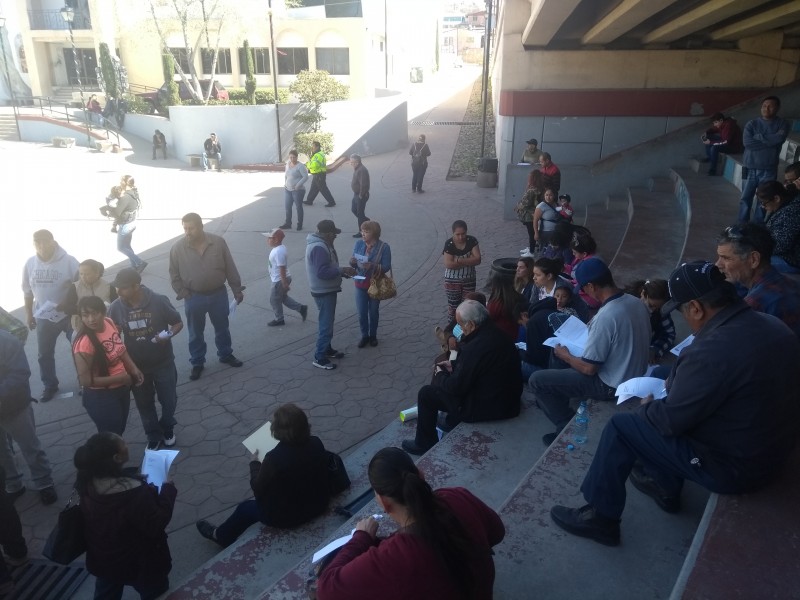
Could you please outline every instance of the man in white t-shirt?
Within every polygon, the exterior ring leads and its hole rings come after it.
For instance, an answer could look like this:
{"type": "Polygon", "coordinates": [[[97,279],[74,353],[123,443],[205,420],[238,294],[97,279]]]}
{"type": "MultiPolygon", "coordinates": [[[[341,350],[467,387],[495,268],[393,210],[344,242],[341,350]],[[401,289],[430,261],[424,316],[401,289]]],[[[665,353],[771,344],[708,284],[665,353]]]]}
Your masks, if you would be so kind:
{"type": "Polygon", "coordinates": [[[594,257],[583,261],[577,268],[574,275],[582,291],[602,304],[588,326],[589,334],[582,356],[573,356],[566,347],[558,345],[553,352],[555,356],[568,364],[570,368],[541,370],[530,375],[529,384],[539,406],[556,426],[558,431],[543,436],[543,442],[549,446],[574,415],[568,400],[578,397],[606,400],[612,399],[619,384],[631,378],[643,375],[647,369],[651,333],[649,314],[644,304],[636,297],[626,294],[615,285],[610,271],[601,259],[594,257]]]}
{"type": "Polygon", "coordinates": [[[269,272],[272,283],[270,297],[270,303],[274,313],[274,319],[267,324],[272,327],[284,325],[283,305],[300,313],[302,320],[306,320],[308,307],[291,298],[288,294],[292,279],[288,270],[286,247],[282,243],[285,236],[284,230],[276,228],[264,234],[267,238],[267,242],[271,250],[269,256],[269,272]]]}

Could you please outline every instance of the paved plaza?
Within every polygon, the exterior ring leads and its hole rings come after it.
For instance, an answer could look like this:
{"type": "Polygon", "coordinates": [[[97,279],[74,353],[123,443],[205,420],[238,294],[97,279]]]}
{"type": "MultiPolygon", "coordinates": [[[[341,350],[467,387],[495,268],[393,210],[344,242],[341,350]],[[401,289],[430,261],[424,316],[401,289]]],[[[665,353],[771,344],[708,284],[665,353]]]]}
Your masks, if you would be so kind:
{"type": "MultiPolygon", "coordinates": [[[[248,483],[248,453],[240,442],[267,419],[278,404],[293,401],[309,412],[313,432],[332,450],[344,451],[386,426],[401,409],[415,404],[417,390],[430,377],[430,361],[436,350],[432,327],[445,322],[446,304],[442,283],[441,251],[454,219],[464,219],[479,240],[484,259],[477,276],[484,281],[494,258],[514,256],[525,243],[525,230],[516,222],[503,221],[500,199],[495,189],[482,189],[471,183],[445,181],[459,131],[458,126],[409,127],[409,142],[425,132],[433,154],[425,180],[425,194],[411,194],[409,149],[363,158],[373,181],[367,216],[381,223],[384,241],[391,245],[399,297],[382,303],[378,347],[358,349],[359,334],[351,281],[345,281],[339,298],[333,346],[347,353],[335,371],[323,371],[311,365],[318,324],[303,265],[306,238],[320,219],[333,219],[343,232],[334,243],[343,264],[350,258],[357,226],[350,209],[352,169],[346,164],[327,178],[338,206],[326,209],[321,199],[306,209],[303,232],[287,231],[286,241],[293,278],[291,296],[310,305],[308,321],[287,310],[285,327],[266,327],[273,316],[268,302],[267,245],[261,233],[283,223],[283,173],[209,172],[190,170],[177,160],[151,161],[149,142],[131,140],[135,151],[119,155],[98,153],[81,148],[58,149],[35,144],[0,142],[0,157],[6,173],[6,217],[0,225],[4,276],[0,285],[0,304],[9,311],[21,306],[20,276],[25,259],[32,254],[31,232],[48,227],[64,249],[78,259],[94,258],[106,264],[108,281],[124,264],[108,222],[97,212],[110,188],[123,173],[134,174],[143,204],[132,246],[148,263],[142,283],[175,301],[168,279],[168,249],[182,233],[180,217],[191,210],[203,216],[208,231],[225,236],[247,289],[231,324],[234,352],[246,364],[238,370],[216,362],[211,343],[204,373],[199,381],[190,382],[186,330],[174,339],[179,382],[176,436],[180,454],[172,469],[179,496],[168,530],[174,565],[171,581],[174,586],[218,550],[197,535],[193,522],[204,517],[216,522],[239,501],[251,496],[248,483]]],[[[16,502],[32,556],[37,557],[74,480],[73,453],[95,430],[80,402],[69,346],[62,337],[56,350],[61,397],[34,407],[40,436],[52,463],[60,502],[45,508],[30,491],[16,502]]],[[[408,120],[461,121],[473,81],[468,73],[449,72],[420,87],[409,98],[408,120]]],[[[141,461],[146,439],[133,404],[125,436],[134,464],[141,461]]],[[[34,398],[41,392],[34,333],[25,347],[32,370],[31,385],[34,398]]],[[[90,585],[84,585],[77,597],[91,597],[90,585]]]]}

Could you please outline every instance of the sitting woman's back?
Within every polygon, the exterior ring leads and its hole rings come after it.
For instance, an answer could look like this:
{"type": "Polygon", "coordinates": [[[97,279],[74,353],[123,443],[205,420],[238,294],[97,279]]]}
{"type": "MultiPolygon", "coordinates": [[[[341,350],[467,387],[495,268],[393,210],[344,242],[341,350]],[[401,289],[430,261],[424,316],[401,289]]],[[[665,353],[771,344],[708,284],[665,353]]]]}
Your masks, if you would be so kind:
{"type": "Polygon", "coordinates": [[[503,539],[505,531],[502,522],[496,513],[464,488],[446,488],[434,491],[424,480],[409,456],[399,448],[385,448],[376,454],[369,465],[369,478],[379,504],[401,528],[386,539],[376,539],[377,522],[371,517],[358,523],[353,537],[338,553],[320,576],[317,593],[320,600],[389,599],[491,599],[495,573],[491,548],[503,539]]]}

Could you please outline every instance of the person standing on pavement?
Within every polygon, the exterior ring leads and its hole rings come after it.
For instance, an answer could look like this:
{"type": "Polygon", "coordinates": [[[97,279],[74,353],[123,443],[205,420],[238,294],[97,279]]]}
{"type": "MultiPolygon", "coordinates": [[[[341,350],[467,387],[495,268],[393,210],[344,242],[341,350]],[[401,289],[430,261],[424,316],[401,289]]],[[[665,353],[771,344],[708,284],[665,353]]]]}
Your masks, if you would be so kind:
{"type": "Polygon", "coordinates": [[[45,229],[34,232],[33,237],[36,254],[26,262],[23,272],[22,284],[27,322],[29,330],[36,330],[40,376],[45,389],[38,400],[45,402],[52,400],[58,391],[59,381],[56,373],[55,356],[55,348],[58,337],[63,332],[70,341],[73,331],[70,324],[70,317],[64,313],[59,320],[58,314],[52,315],[57,321],[33,316],[47,305],[55,308],[64,303],[72,283],[78,279],[79,268],[77,259],[69,255],[58,245],[50,231],[45,229]]]}
{"type": "MultiPolygon", "coordinates": [[[[777,180],[777,169],[782,146],[789,132],[789,124],[777,115],[781,105],[780,98],[770,95],[761,102],[761,117],[750,121],[745,126],[743,136],[744,149],[743,166],[747,172],[740,201],[739,223],[750,221],[753,201],[758,185],[766,181],[777,180]]],[[[753,222],[763,222],[765,214],[761,206],[757,204],[753,218],[753,222]]]]}
{"type": "Polygon", "coordinates": [[[350,263],[364,279],[354,281],[356,308],[358,313],[361,336],[358,347],[363,348],[368,344],[373,347],[378,346],[377,333],[379,314],[380,300],[370,297],[368,293],[372,278],[379,274],[384,275],[390,275],[392,266],[390,245],[380,240],[381,230],[380,224],[375,221],[367,221],[361,224],[361,239],[356,241],[350,263]]]}
{"type": "Polygon", "coordinates": [[[208,171],[208,158],[216,159],[218,163],[218,171],[222,172],[222,163],[221,144],[215,133],[212,132],[209,138],[206,139],[204,143],[203,162],[203,171],[208,171]]]}
{"type": "Polygon", "coordinates": [[[331,220],[321,220],[317,226],[317,232],[308,235],[305,262],[310,290],[319,310],[319,328],[314,357],[313,366],[330,371],[338,366],[329,359],[344,357],[344,353],[333,349],[331,345],[337,300],[337,296],[341,291],[341,280],[343,276],[349,278],[355,274],[356,270],[350,266],[340,267],[337,253],[333,246],[336,236],[341,232],[331,220]]]}
{"type": "Polygon", "coordinates": [[[326,181],[327,167],[325,154],[321,151],[321,147],[319,141],[312,141],[312,155],[306,165],[308,171],[311,175],[312,181],[308,196],[304,204],[311,206],[319,192],[327,201],[326,207],[332,207],[336,205],[334,198],[327,185],[326,181]]]}
{"type": "Polygon", "coordinates": [[[106,214],[114,219],[114,225],[117,230],[117,249],[129,259],[131,266],[140,273],[147,267],[148,263],[140,258],[133,250],[131,246],[133,232],[136,228],[136,220],[141,206],[139,193],[133,177],[125,174],[120,181],[121,196],[114,205],[108,202],[106,214]]]}
{"type": "Polygon", "coordinates": [[[302,228],[304,215],[303,204],[303,198],[305,194],[305,189],[304,185],[309,176],[305,164],[298,162],[298,151],[293,149],[289,153],[289,162],[286,163],[285,170],[285,190],[284,194],[285,206],[285,219],[284,224],[279,227],[282,229],[292,229],[292,205],[296,206],[297,214],[297,229],[299,232],[302,228]]]}
{"type": "Polygon", "coordinates": [[[169,272],[172,286],[177,295],[177,300],[183,300],[189,335],[190,361],[192,365],[190,380],[197,380],[203,372],[207,347],[204,336],[207,313],[215,331],[215,341],[219,361],[233,367],[241,367],[243,363],[234,356],[229,326],[229,304],[225,281],[230,286],[236,303],[241,305],[244,290],[239,273],[227,244],[222,237],[205,232],[201,217],[196,213],[187,213],[182,219],[185,236],[173,245],[170,252],[169,272]]]}
{"type": "Polygon", "coordinates": [[[157,128],[152,138],[153,149],[152,156],[152,160],[156,160],[157,156],[157,150],[160,149],[164,160],[168,159],[167,158],[167,147],[165,135],[159,130],[157,128]]]}
{"type": "MultiPolygon", "coordinates": [[[[30,470],[32,482],[38,491],[42,504],[51,505],[58,499],[53,482],[51,465],[36,434],[36,428],[29,383],[30,371],[23,344],[12,334],[4,330],[0,330],[0,466],[5,471],[4,484],[1,493],[9,495],[12,502],[22,495],[26,490],[11,447],[7,440],[8,436],[16,442],[30,470]]],[[[5,544],[0,534],[0,543],[5,544]]]]}
{"type": "Polygon", "coordinates": [[[147,439],[147,449],[158,450],[161,444],[171,448],[176,442],[174,428],[177,423],[174,416],[177,403],[177,377],[172,340],[183,328],[181,317],[166,296],[156,293],[141,284],[141,276],[133,268],[120,270],[113,283],[119,297],[110,306],[109,315],[121,333],[129,354],[144,376],[143,384],[133,388],[133,394],[147,439]],[[161,419],[157,414],[155,402],[156,396],[161,407],[161,419]]]}
{"type": "Polygon", "coordinates": [[[271,249],[269,256],[269,273],[272,286],[270,296],[270,304],[274,312],[274,319],[267,324],[271,327],[284,325],[283,305],[300,313],[303,322],[307,319],[308,307],[291,298],[288,294],[292,280],[288,270],[288,263],[286,247],[282,244],[286,233],[278,227],[265,234],[268,245],[271,249]]]}
{"type": "Polygon", "coordinates": [[[430,149],[426,141],[426,136],[422,133],[408,151],[411,157],[412,177],[412,193],[424,193],[422,186],[423,181],[428,165],[427,158],[432,155],[430,149]]]}
{"type": "MultiPolygon", "coordinates": [[[[357,218],[359,230],[363,222],[370,220],[365,216],[365,207],[369,198],[370,182],[369,172],[363,164],[361,156],[353,153],[350,157],[350,163],[354,170],[351,185],[353,196],[351,207],[351,211],[357,218]]],[[[361,238],[360,231],[353,235],[354,238],[361,238]]]]}

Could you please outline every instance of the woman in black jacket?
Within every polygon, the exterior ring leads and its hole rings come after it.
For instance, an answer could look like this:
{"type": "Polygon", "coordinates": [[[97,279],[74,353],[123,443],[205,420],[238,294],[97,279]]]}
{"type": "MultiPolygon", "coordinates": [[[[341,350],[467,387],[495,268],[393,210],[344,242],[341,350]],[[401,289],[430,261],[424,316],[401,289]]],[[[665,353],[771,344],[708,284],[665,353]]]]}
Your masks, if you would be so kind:
{"type": "Polygon", "coordinates": [[[198,521],[196,525],[201,535],[225,547],[231,545],[248,527],[257,522],[280,528],[294,528],[311,520],[324,512],[327,508],[330,497],[328,482],[328,456],[320,439],[310,435],[310,427],[305,413],[294,404],[284,404],[275,411],[271,424],[271,435],[278,440],[277,446],[265,455],[263,463],[258,461],[258,453],[253,453],[250,465],[251,478],[250,482],[255,498],[240,503],[230,517],[217,528],[205,520],[198,521]]]}

